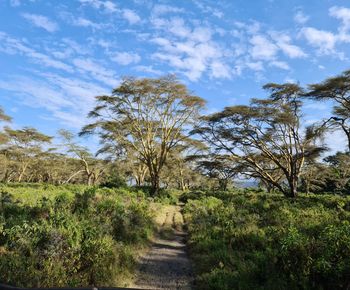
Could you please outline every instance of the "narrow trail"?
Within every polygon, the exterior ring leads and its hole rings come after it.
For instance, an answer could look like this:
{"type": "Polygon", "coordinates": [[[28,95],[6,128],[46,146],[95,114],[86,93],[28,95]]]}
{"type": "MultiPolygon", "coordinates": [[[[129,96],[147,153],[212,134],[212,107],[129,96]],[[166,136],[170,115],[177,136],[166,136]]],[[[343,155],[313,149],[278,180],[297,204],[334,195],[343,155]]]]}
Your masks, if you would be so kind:
{"type": "Polygon", "coordinates": [[[149,252],[140,258],[133,287],[143,289],[191,289],[193,279],[191,265],[187,255],[185,240],[186,234],[183,230],[183,217],[178,206],[166,206],[157,218],[157,222],[161,225],[159,237],[155,239],[149,252]]]}

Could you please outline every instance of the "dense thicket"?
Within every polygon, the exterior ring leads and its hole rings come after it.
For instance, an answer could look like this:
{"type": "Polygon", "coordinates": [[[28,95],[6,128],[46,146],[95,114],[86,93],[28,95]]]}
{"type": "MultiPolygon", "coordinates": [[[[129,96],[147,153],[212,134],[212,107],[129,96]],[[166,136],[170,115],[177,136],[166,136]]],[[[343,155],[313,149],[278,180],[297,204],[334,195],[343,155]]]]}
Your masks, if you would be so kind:
{"type": "Polygon", "coordinates": [[[284,198],[280,195],[243,191],[232,192],[202,193],[192,194],[185,208],[185,217],[188,223],[190,236],[189,243],[191,255],[195,264],[198,289],[328,289],[347,289],[350,282],[350,199],[346,197],[324,195],[302,196],[294,200],[284,198]]]}
{"type": "Polygon", "coordinates": [[[123,189],[115,190],[104,188],[99,189],[90,187],[68,185],[60,187],[35,184],[0,186],[0,282],[12,285],[28,287],[41,287],[86,286],[90,285],[107,286],[123,285],[123,281],[127,281],[127,275],[134,267],[138,248],[146,244],[155,229],[152,218],[153,214],[143,192],[123,189]]]}

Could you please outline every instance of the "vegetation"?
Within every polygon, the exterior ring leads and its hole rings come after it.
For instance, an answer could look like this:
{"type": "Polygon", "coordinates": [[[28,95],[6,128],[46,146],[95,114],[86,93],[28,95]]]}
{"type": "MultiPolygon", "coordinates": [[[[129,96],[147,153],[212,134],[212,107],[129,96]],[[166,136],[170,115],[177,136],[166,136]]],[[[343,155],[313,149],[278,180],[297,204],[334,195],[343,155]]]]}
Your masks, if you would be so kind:
{"type": "Polygon", "coordinates": [[[227,107],[221,112],[204,117],[202,124],[193,131],[200,134],[217,152],[223,152],[230,155],[237,160],[250,176],[258,178],[281,191],[287,196],[292,197],[297,196],[299,178],[306,158],[313,158],[325,149],[316,143],[318,138],[322,137],[322,130],[313,126],[302,128],[302,116],[300,96],[304,93],[299,86],[294,84],[279,85],[275,84],[268,84],[263,87],[271,92],[270,98],[262,100],[253,99],[250,106],[240,106],[227,107]]]}
{"type": "Polygon", "coordinates": [[[100,128],[100,136],[104,142],[108,142],[102,151],[118,148],[130,158],[135,158],[148,169],[153,193],[155,196],[158,192],[160,187],[160,175],[169,154],[179,143],[185,142],[187,138],[184,134],[185,126],[193,124],[198,114],[199,109],[204,106],[205,101],[197,96],[190,95],[186,87],[178,82],[172,75],[157,79],[142,79],[126,78],[118,88],[114,89],[111,96],[97,96],[98,104],[89,116],[97,119],[96,123],[85,126],[81,134],[91,133],[100,128]]]}
{"type": "Polygon", "coordinates": [[[11,128],[11,118],[0,107],[0,244],[0,282],[21,286],[53,286],[122,285],[133,270],[136,255],[147,244],[155,229],[153,216],[161,205],[185,202],[184,211],[188,226],[190,252],[195,264],[198,289],[348,289],[350,284],[350,196],[350,151],[330,153],[323,140],[326,133],[342,130],[350,140],[349,70],[340,75],[302,89],[298,84],[266,84],[267,98],[252,99],[249,104],[227,107],[220,111],[206,116],[200,115],[206,101],[191,93],[175,76],[166,76],[154,79],[128,77],[109,95],[96,97],[96,106],[88,116],[94,120],[77,134],[61,129],[56,136],[49,136],[31,127],[11,128]],[[333,117],[305,126],[305,100],[318,101],[327,100],[334,102],[333,117]],[[81,143],[80,136],[96,134],[100,141],[100,149],[95,153],[81,143]],[[238,178],[257,184],[258,188],[247,190],[234,188],[238,178]]]}
{"type": "Polygon", "coordinates": [[[115,189],[74,186],[51,186],[35,184],[22,186],[17,184],[1,187],[0,244],[0,282],[18,286],[33,287],[83,286],[92,285],[123,285],[127,279],[127,274],[133,269],[138,249],[146,245],[154,230],[152,212],[143,192],[123,189],[115,189]],[[35,197],[39,191],[41,198],[35,197]]]}
{"type": "Polygon", "coordinates": [[[189,243],[191,255],[195,263],[197,282],[197,289],[347,289],[350,281],[349,275],[350,255],[350,199],[346,197],[324,195],[300,196],[296,200],[286,199],[276,194],[251,192],[245,191],[206,193],[200,198],[193,200],[189,200],[184,209],[190,235],[189,243]]]}

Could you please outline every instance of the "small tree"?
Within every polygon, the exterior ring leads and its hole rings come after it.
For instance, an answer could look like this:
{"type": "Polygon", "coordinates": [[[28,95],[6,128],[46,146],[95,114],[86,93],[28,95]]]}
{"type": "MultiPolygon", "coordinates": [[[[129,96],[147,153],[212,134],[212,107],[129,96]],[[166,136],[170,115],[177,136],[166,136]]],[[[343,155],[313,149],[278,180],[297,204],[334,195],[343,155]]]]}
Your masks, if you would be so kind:
{"type": "Polygon", "coordinates": [[[186,129],[197,119],[199,110],[204,106],[205,101],[199,97],[190,94],[186,86],[182,84],[173,75],[154,79],[145,78],[139,79],[130,77],[124,78],[120,86],[113,90],[112,95],[96,97],[97,105],[88,117],[94,118],[96,122],[86,126],[82,130],[81,134],[90,134],[98,131],[102,141],[106,140],[115,142],[119,147],[136,152],[140,161],[147,166],[151,181],[153,194],[157,194],[160,187],[160,173],[166,161],[170,151],[185,138],[186,129]]]}

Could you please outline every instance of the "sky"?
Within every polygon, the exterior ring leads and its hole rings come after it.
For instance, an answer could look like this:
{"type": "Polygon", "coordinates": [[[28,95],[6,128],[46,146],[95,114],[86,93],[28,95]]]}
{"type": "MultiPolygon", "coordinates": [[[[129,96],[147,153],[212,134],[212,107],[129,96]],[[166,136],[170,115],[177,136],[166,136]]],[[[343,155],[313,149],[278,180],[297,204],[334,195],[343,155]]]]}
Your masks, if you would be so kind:
{"type": "MultiPolygon", "coordinates": [[[[58,129],[63,128],[77,132],[88,122],[86,115],[94,106],[96,95],[109,94],[120,82],[122,76],[157,77],[173,72],[195,94],[207,100],[206,113],[212,113],[230,105],[247,104],[250,98],[262,98],[267,96],[261,87],[268,82],[297,82],[304,86],[311,83],[316,83],[350,68],[350,1],[314,0],[229,0],[225,1],[191,0],[164,1],[134,0],[60,0],[0,0],[0,104],[14,120],[13,127],[32,126],[49,135],[55,135],[58,129]]],[[[330,116],[330,104],[317,102],[305,104],[305,124],[330,116]]],[[[328,146],[333,150],[340,150],[345,148],[344,136],[338,131],[327,137],[328,146]]]]}

